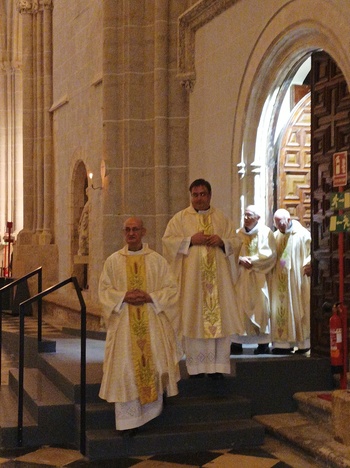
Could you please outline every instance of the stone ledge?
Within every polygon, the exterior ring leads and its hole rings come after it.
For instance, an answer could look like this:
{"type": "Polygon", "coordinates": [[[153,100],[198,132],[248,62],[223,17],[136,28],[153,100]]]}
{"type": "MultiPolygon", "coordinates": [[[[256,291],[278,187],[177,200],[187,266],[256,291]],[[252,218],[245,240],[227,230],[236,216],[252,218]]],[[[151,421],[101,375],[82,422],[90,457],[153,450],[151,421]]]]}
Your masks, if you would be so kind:
{"type": "MultiPolygon", "coordinates": [[[[58,328],[68,327],[80,329],[81,320],[80,311],[81,311],[80,304],[73,287],[69,292],[55,292],[43,298],[43,317],[46,322],[58,328]]],[[[83,290],[83,295],[86,306],[86,316],[87,314],[86,325],[88,331],[103,331],[104,329],[101,323],[101,308],[99,304],[90,300],[83,290]]]]}
{"type": "Polygon", "coordinates": [[[297,402],[299,412],[307,417],[311,418],[316,422],[321,423],[324,425],[328,425],[329,430],[332,430],[332,402],[331,404],[332,396],[332,391],[322,392],[298,392],[293,395],[293,399],[297,402]]]}
{"type": "Polygon", "coordinates": [[[333,392],[332,401],[332,418],[334,434],[336,440],[350,448],[350,434],[349,430],[350,412],[350,390],[337,390],[333,392]]]}
{"type": "Polygon", "coordinates": [[[252,418],[265,426],[266,432],[273,435],[281,440],[286,441],[307,454],[312,456],[314,460],[326,465],[338,468],[350,468],[350,448],[336,441],[331,433],[320,424],[312,422],[310,419],[298,413],[285,413],[283,414],[259,415],[252,418]]]}

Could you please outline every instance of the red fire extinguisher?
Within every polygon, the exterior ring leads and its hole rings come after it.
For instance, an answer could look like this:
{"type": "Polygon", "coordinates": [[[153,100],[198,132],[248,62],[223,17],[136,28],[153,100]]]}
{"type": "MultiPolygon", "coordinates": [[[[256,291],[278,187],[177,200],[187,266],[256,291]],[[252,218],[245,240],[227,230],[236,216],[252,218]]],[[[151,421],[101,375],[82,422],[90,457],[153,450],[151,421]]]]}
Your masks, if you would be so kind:
{"type": "Polygon", "coordinates": [[[331,365],[335,367],[343,366],[343,343],[342,322],[341,318],[339,314],[340,310],[340,302],[333,305],[332,311],[332,315],[329,322],[330,330],[330,349],[331,365]]]}

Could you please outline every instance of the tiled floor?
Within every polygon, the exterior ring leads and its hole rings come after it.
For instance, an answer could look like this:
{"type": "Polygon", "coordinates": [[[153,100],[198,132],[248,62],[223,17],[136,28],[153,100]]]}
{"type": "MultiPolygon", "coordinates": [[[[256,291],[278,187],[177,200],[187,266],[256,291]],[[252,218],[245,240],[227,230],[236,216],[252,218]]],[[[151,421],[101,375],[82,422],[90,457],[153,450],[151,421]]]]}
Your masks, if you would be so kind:
{"type": "MultiPolygon", "coordinates": [[[[162,455],[142,457],[136,457],[125,459],[91,461],[86,459],[79,451],[64,447],[42,447],[27,449],[16,449],[8,450],[0,445],[0,468],[59,467],[110,467],[125,468],[129,467],[144,468],[192,468],[196,467],[215,468],[314,468],[321,468],[320,463],[314,461],[288,446],[273,438],[266,436],[264,446],[242,450],[230,450],[212,451],[197,453],[189,453],[162,455]]],[[[8,369],[16,364],[14,356],[2,352],[2,364],[1,381],[2,385],[6,385],[8,380],[8,369]]],[[[5,318],[3,322],[3,329],[15,331],[18,327],[17,318],[5,318]]],[[[29,316],[26,320],[26,334],[36,334],[37,327],[34,319],[29,316]]],[[[45,324],[45,336],[57,336],[57,330],[45,324]]]]}
{"type": "Polygon", "coordinates": [[[110,460],[88,461],[77,451],[63,448],[49,447],[27,450],[20,449],[9,452],[0,449],[0,468],[59,467],[70,467],[74,468],[87,467],[109,467],[126,468],[130,467],[141,468],[196,468],[200,467],[207,468],[313,468],[322,468],[320,464],[304,456],[272,438],[266,437],[263,447],[251,448],[244,450],[228,450],[181,454],[161,455],[146,457],[138,457],[110,460]]]}

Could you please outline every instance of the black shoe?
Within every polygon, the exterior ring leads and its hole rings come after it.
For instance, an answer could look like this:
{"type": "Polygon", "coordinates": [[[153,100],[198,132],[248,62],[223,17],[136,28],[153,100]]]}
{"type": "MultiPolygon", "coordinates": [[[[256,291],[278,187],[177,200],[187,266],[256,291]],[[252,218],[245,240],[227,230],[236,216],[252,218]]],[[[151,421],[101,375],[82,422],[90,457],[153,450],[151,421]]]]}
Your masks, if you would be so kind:
{"type": "Polygon", "coordinates": [[[310,348],[300,348],[296,350],[295,350],[294,354],[304,354],[308,352],[309,350],[310,352],[310,348]]]}
{"type": "Polygon", "coordinates": [[[201,373],[197,374],[189,375],[189,378],[195,379],[198,378],[203,378],[205,377],[205,373],[201,373]]]}
{"type": "Polygon", "coordinates": [[[207,374],[210,379],[215,380],[222,380],[224,379],[224,375],[221,373],[215,372],[217,373],[209,373],[207,374]]]}
{"type": "Polygon", "coordinates": [[[288,355],[292,354],[293,348],[277,348],[277,347],[272,349],[272,354],[277,355],[288,355]]]}
{"type": "Polygon", "coordinates": [[[243,353],[243,348],[242,344],[234,343],[232,341],[230,348],[230,354],[233,355],[238,355],[243,353]]]}
{"type": "Polygon", "coordinates": [[[254,355],[264,354],[268,354],[270,353],[269,344],[267,343],[263,344],[259,344],[257,348],[254,351],[254,355]]]}

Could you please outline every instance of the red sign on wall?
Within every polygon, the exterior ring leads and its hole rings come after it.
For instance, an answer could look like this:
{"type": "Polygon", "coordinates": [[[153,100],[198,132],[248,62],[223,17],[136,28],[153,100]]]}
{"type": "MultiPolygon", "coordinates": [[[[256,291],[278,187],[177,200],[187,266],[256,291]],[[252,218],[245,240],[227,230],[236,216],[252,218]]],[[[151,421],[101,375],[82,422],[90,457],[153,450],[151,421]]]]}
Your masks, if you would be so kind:
{"type": "Polygon", "coordinates": [[[341,187],[346,185],[347,183],[347,151],[342,151],[344,152],[340,152],[334,153],[333,158],[333,187],[341,187]]]}

